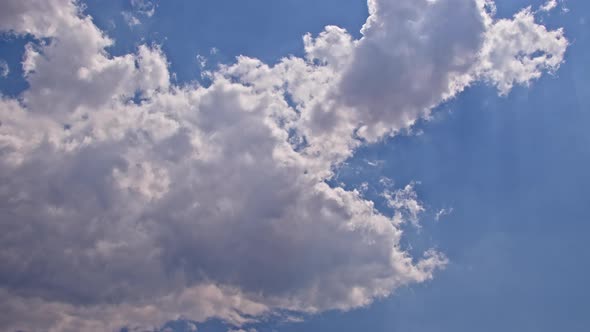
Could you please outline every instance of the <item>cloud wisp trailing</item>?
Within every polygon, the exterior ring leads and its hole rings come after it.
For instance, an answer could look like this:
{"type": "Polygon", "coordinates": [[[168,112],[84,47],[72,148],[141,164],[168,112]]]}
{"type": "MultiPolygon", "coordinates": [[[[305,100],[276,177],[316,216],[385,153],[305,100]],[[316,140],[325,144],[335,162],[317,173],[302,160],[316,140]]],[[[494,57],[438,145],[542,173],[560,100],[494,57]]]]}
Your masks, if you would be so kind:
{"type": "Polygon", "coordinates": [[[0,5],[0,31],[20,35],[29,34],[42,42],[27,45],[22,65],[30,87],[17,99],[1,98],[0,110],[0,331],[113,331],[125,326],[149,329],[183,316],[197,321],[216,316],[238,326],[280,310],[313,313],[336,309],[345,310],[365,306],[405,285],[424,282],[447,263],[444,254],[428,250],[423,257],[412,257],[400,248],[401,224],[416,221],[420,206],[408,187],[404,201],[411,213],[387,217],[358,192],[327,186],[333,169],[354,154],[355,149],[408,128],[442,102],[454,97],[475,81],[488,81],[506,95],[515,84],[528,84],[545,72],[558,70],[568,44],[561,30],[550,31],[535,22],[534,11],[525,8],[510,19],[495,20],[492,0],[369,0],[369,15],[358,41],[339,27],[329,26],[317,36],[305,35],[305,58],[289,57],[272,66],[245,55],[211,73],[210,87],[171,84],[166,55],[158,47],[141,45],[134,54],[111,56],[105,49],[113,43],[80,8],[78,2],[67,0],[4,0],[0,5]]]}

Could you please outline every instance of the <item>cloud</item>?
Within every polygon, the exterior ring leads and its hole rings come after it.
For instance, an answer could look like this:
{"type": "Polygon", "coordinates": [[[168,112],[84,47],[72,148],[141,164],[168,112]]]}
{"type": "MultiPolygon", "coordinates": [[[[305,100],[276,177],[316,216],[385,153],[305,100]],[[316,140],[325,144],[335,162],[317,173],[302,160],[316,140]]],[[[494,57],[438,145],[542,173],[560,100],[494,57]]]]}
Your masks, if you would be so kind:
{"type": "Polygon", "coordinates": [[[554,9],[558,6],[558,4],[557,0],[548,0],[545,4],[540,7],[539,10],[546,12],[548,12],[554,9]]]}
{"type": "Polygon", "coordinates": [[[395,209],[393,220],[396,224],[401,224],[406,221],[408,221],[416,227],[420,227],[419,220],[419,215],[425,211],[425,209],[422,204],[418,199],[418,196],[415,190],[416,183],[411,183],[406,186],[393,192],[385,191],[383,194],[389,207],[395,209]]]}
{"type": "Polygon", "coordinates": [[[135,11],[147,17],[151,17],[155,14],[155,10],[157,5],[157,1],[153,0],[130,0],[131,5],[134,11],[135,11]]]}
{"type": "Polygon", "coordinates": [[[568,42],[564,35],[563,29],[548,31],[546,27],[536,23],[533,10],[529,7],[514,15],[513,19],[502,19],[490,24],[487,30],[485,42],[481,51],[481,58],[477,70],[480,76],[497,86],[501,94],[506,95],[515,84],[528,85],[531,81],[539,78],[545,72],[553,73],[557,70],[563,61],[568,42]]]}
{"type": "Polygon", "coordinates": [[[9,74],[10,72],[10,68],[8,64],[5,60],[1,59],[0,60],[0,77],[6,78],[9,74]]]}
{"type": "Polygon", "coordinates": [[[347,106],[353,107],[356,111],[357,117],[356,122],[362,124],[358,129],[360,135],[370,141],[375,141],[384,135],[410,126],[434,106],[454,95],[465,87],[464,76],[469,74],[477,58],[485,29],[481,11],[476,2],[463,0],[431,1],[369,1],[370,16],[362,29],[363,38],[359,40],[349,66],[345,70],[337,91],[338,97],[347,106]]]}
{"type": "Polygon", "coordinates": [[[131,11],[121,11],[123,18],[129,27],[132,28],[142,24],[142,18],[151,18],[155,13],[157,5],[157,1],[145,0],[130,0],[131,11]]]}
{"type": "Polygon", "coordinates": [[[455,210],[451,207],[452,208],[444,208],[440,210],[436,213],[435,218],[436,221],[440,221],[442,217],[452,214],[454,211],[455,210]]]}
{"type": "Polygon", "coordinates": [[[125,21],[129,27],[133,27],[141,24],[141,21],[135,16],[131,13],[126,11],[124,11],[121,13],[125,21]]]}
{"type": "Polygon", "coordinates": [[[104,50],[113,43],[73,2],[65,0],[10,0],[0,3],[0,29],[16,34],[29,34],[47,41],[27,45],[23,65],[29,86],[19,99],[1,98],[0,103],[0,274],[0,329],[55,332],[115,330],[120,327],[157,328],[170,319],[188,318],[198,322],[214,316],[239,326],[279,310],[309,313],[357,308],[387,296],[402,286],[426,281],[447,262],[443,254],[432,251],[413,258],[400,247],[401,221],[417,222],[421,206],[411,186],[391,195],[392,206],[409,212],[392,218],[376,210],[359,192],[327,186],[335,168],[353,154],[356,148],[407,128],[443,101],[453,97],[478,78],[495,83],[503,94],[515,84],[526,84],[544,71],[556,71],[567,46],[562,30],[550,31],[534,22],[533,13],[525,9],[510,20],[494,20],[489,2],[462,0],[369,0],[370,15],[357,41],[343,29],[330,26],[317,36],[304,36],[305,58],[289,57],[272,66],[245,56],[211,74],[212,86],[171,85],[167,58],[159,47],[140,45],[135,53],[112,57],[104,50]],[[515,26],[523,35],[506,32],[515,26]]]}
{"type": "Polygon", "coordinates": [[[70,0],[52,0],[48,1],[42,0],[38,0],[18,1],[10,0],[3,2],[0,6],[2,10],[0,13],[0,30],[18,33],[29,33],[39,37],[43,37],[55,34],[57,29],[56,24],[65,24],[69,21],[77,20],[78,8],[72,5],[70,0]]]}

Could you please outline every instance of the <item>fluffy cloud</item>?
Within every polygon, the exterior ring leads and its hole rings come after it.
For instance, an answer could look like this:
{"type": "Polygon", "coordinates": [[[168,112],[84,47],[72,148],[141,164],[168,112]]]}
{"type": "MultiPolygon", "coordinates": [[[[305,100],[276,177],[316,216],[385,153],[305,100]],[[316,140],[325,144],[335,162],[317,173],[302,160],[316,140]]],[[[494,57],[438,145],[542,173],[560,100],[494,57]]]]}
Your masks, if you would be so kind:
{"type": "Polygon", "coordinates": [[[29,33],[38,36],[46,36],[55,35],[58,29],[57,25],[59,25],[66,21],[77,20],[77,16],[78,8],[72,5],[71,0],[52,0],[48,1],[40,0],[18,1],[10,0],[3,2],[0,6],[2,10],[0,13],[0,30],[5,31],[10,31],[18,33],[29,33]]]}
{"type": "Polygon", "coordinates": [[[411,186],[390,196],[391,207],[399,211],[392,218],[381,213],[357,192],[327,186],[332,170],[352,154],[357,147],[407,128],[443,101],[455,96],[476,79],[490,80],[505,94],[515,84],[526,84],[546,70],[557,70],[567,46],[562,30],[549,31],[534,22],[533,12],[524,9],[511,20],[494,20],[490,2],[463,0],[369,0],[370,15],[357,41],[343,29],[328,26],[318,37],[304,36],[306,58],[287,57],[272,67],[248,56],[211,74],[211,87],[171,85],[165,54],[156,47],[140,46],[135,54],[112,57],[104,50],[112,43],[71,0],[32,1],[10,0],[0,4],[0,29],[17,34],[31,34],[44,42],[28,45],[23,63],[29,87],[19,99],[1,98],[0,105],[0,320],[0,330],[49,331],[54,332],[115,330],[122,326],[152,328],[172,319],[187,317],[195,321],[217,316],[238,326],[279,309],[313,313],[334,309],[349,310],[389,295],[398,287],[427,280],[447,262],[442,254],[429,250],[423,257],[412,257],[400,248],[401,222],[416,222],[422,208],[411,186]],[[509,27],[519,27],[521,34],[508,33],[509,27]]]}
{"type": "Polygon", "coordinates": [[[345,70],[337,92],[338,99],[356,110],[359,135],[370,141],[375,141],[383,135],[411,126],[417,118],[423,115],[436,105],[460,91],[467,83],[464,76],[469,74],[475,62],[483,39],[484,30],[483,13],[476,2],[461,0],[433,1],[422,0],[418,1],[405,0],[401,1],[369,1],[370,16],[362,29],[363,37],[358,43],[350,64],[345,70]]]}
{"type": "Polygon", "coordinates": [[[536,24],[533,10],[529,7],[514,15],[513,19],[503,19],[490,24],[486,32],[486,38],[480,56],[480,62],[477,69],[480,75],[497,86],[501,94],[507,94],[515,84],[528,84],[533,80],[539,78],[544,71],[555,72],[563,61],[568,42],[562,29],[548,31],[545,26],[536,24]]]}

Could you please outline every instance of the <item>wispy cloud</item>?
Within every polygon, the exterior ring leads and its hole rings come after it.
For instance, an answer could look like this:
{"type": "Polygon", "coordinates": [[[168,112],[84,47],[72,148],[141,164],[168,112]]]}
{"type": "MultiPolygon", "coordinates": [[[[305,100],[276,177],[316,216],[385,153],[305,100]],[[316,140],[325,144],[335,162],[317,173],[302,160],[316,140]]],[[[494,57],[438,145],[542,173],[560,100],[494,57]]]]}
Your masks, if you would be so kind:
{"type": "Polygon", "coordinates": [[[0,60],[0,77],[6,78],[9,74],[10,73],[10,69],[8,64],[5,60],[1,59],[0,60]]]}

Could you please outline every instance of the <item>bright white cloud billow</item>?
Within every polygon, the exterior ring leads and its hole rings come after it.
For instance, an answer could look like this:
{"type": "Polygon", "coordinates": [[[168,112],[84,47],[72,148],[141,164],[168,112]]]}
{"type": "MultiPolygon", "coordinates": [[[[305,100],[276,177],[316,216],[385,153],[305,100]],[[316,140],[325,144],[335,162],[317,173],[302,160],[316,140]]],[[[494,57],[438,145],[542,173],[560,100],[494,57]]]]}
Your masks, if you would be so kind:
{"type": "Polygon", "coordinates": [[[287,57],[273,67],[245,56],[211,74],[211,87],[171,85],[165,54],[158,47],[140,46],[135,54],[112,57],[104,50],[113,42],[69,0],[10,0],[0,3],[0,29],[16,34],[28,33],[49,42],[27,45],[23,66],[30,86],[19,99],[1,98],[0,107],[0,331],[113,331],[122,326],[149,328],[183,316],[197,321],[216,316],[238,325],[279,310],[315,313],[332,309],[352,309],[389,295],[400,286],[426,281],[447,262],[442,254],[432,251],[414,258],[400,248],[401,223],[415,222],[423,209],[410,186],[391,196],[391,206],[402,214],[386,217],[357,192],[327,186],[333,169],[352,155],[357,147],[406,129],[440,103],[455,96],[476,79],[490,81],[506,94],[514,84],[525,84],[560,66],[567,44],[562,30],[550,31],[535,22],[533,13],[527,8],[510,20],[494,20],[491,1],[453,0],[369,0],[370,15],[357,41],[344,30],[330,25],[318,37],[304,36],[306,58],[287,57]],[[141,103],[132,102],[139,91],[141,103]]]}

